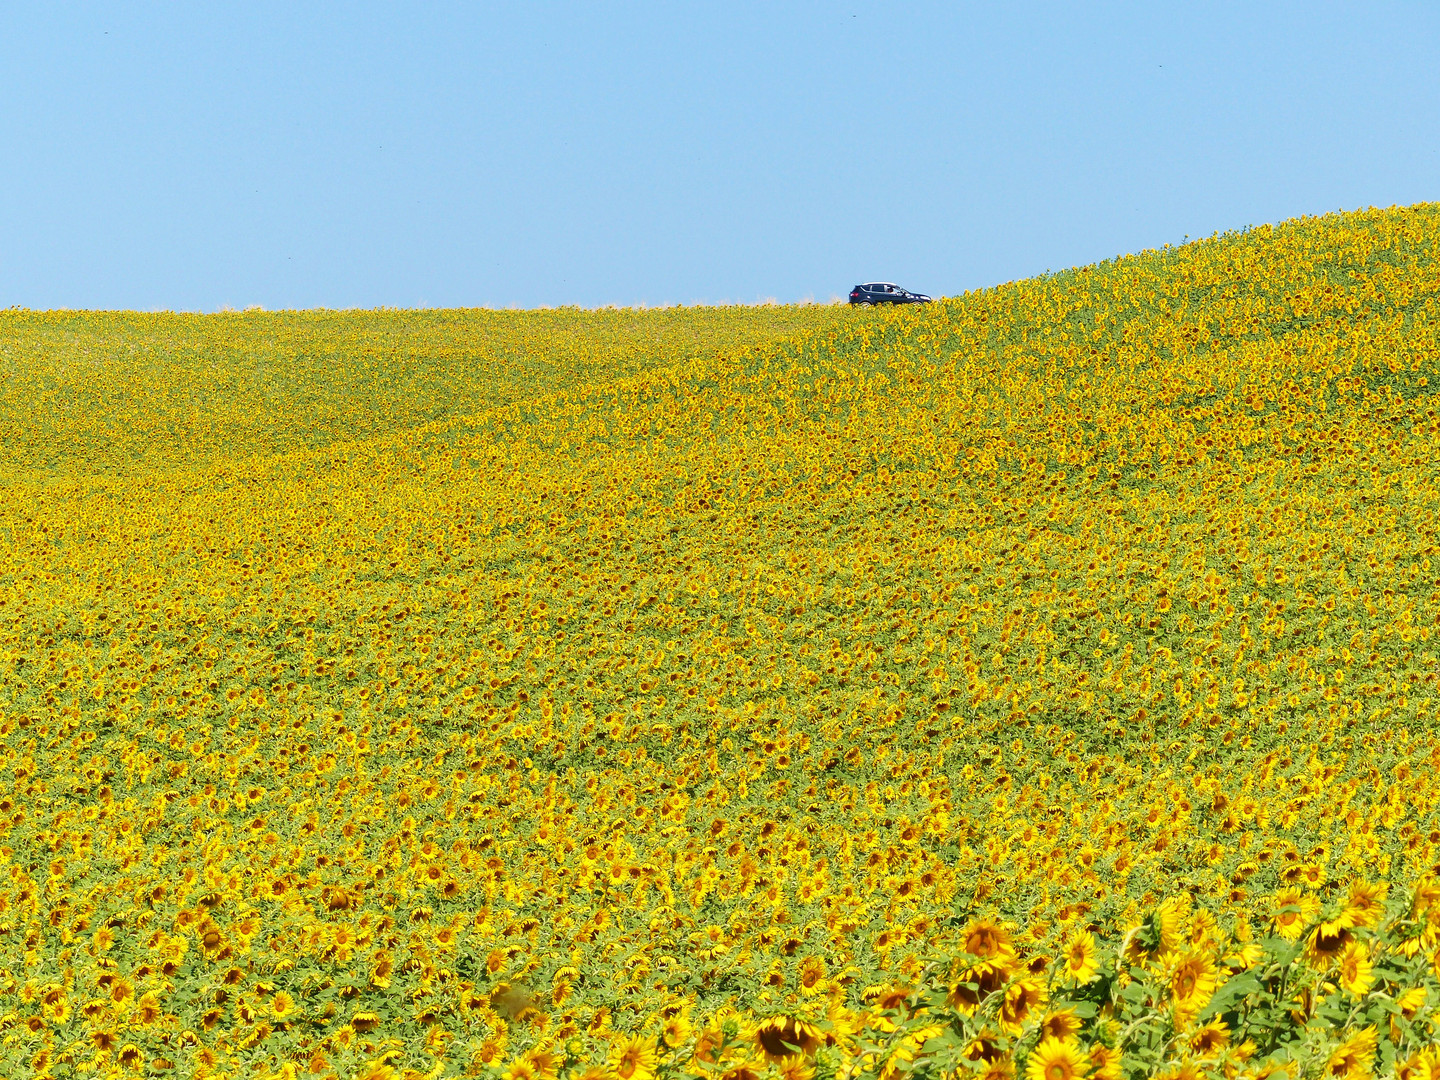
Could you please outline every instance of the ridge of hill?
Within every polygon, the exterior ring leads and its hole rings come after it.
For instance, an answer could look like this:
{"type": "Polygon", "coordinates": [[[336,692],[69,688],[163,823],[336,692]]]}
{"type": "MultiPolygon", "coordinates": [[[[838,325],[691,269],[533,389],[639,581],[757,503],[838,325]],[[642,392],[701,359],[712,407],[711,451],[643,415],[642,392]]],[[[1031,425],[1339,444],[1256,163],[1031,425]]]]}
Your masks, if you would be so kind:
{"type": "Polygon", "coordinates": [[[557,385],[632,375],[654,365],[781,337],[844,318],[844,309],[826,305],[629,310],[602,309],[242,312],[201,314],[0,310],[0,479],[149,473],[369,439],[512,402],[557,385]]]}
{"type": "Polygon", "coordinates": [[[1299,219],[896,311],[830,313],[792,332],[605,367],[572,343],[576,376],[539,392],[468,395],[436,417],[421,407],[311,443],[282,426],[262,439],[246,416],[193,465],[138,449],[155,424],[128,408],[115,457],[80,469],[43,455],[45,415],[12,408],[5,438],[27,465],[0,506],[0,761],[16,782],[0,813],[8,878],[0,903],[0,1002],[30,1034],[2,1050],[11,1072],[36,1055],[113,1063],[123,1048],[188,1069],[538,1076],[603,1064],[617,1075],[895,1074],[899,1062],[1103,1078],[1196,1068],[1346,1075],[1428,1059],[1439,934],[1436,682],[1440,205],[1299,219]]]}

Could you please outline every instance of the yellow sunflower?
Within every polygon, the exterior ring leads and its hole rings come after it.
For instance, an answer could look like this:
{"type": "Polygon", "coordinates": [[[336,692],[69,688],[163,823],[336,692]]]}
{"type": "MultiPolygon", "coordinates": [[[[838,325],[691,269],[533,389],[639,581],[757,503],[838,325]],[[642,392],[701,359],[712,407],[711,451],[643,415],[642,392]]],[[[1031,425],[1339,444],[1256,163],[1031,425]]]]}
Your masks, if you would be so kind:
{"type": "Polygon", "coordinates": [[[1035,978],[1022,978],[1014,981],[1006,988],[998,1019],[1001,1028],[1009,1034],[1018,1035],[1036,1021],[1039,1012],[1048,997],[1044,985],[1035,978]]]}
{"type": "Polygon", "coordinates": [[[1208,1073],[1198,1062],[1184,1062],[1175,1067],[1158,1074],[1155,1080],[1208,1080],[1208,1073]]]}
{"type": "Polygon", "coordinates": [[[1026,1067],[1027,1080],[1082,1080],[1088,1074],[1089,1064],[1086,1054],[1075,1041],[1048,1038],[1043,1040],[1031,1051],[1026,1067]]]}
{"type": "Polygon", "coordinates": [[[1338,958],[1338,981],[1343,990],[1349,995],[1358,999],[1366,994],[1374,983],[1376,978],[1368,946],[1359,940],[1352,940],[1345,947],[1338,958]]]}
{"type": "Polygon", "coordinates": [[[1229,1045],[1230,1030],[1223,1020],[1213,1020],[1203,1026],[1191,1036],[1189,1043],[1191,1050],[1202,1059],[1214,1058],[1229,1045]]]}
{"type": "Polygon", "coordinates": [[[693,1027],[690,1020],[690,1008],[687,1006],[675,1015],[668,1018],[663,1025],[661,1032],[661,1037],[666,1046],[673,1049],[682,1045],[690,1038],[693,1031],[693,1027]]]}
{"type": "Polygon", "coordinates": [[[1276,893],[1271,903],[1272,918],[1277,935],[1287,941],[1295,941],[1316,918],[1319,910],[1319,900],[1314,896],[1303,892],[1297,888],[1286,888],[1276,893]]]}
{"type": "Polygon", "coordinates": [[[984,1066],[973,1074],[975,1080],[1011,1080],[1015,1075],[1015,1065],[1013,1059],[1006,1054],[985,1062],[984,1066]]]}
{"type": "Polygon", "coordinates": [[[784,1016],[773,1016],[764,1021],[756,1028],[755,1039],[758,1048],[769,1061],[781,1062],[786,1058],[797,1054],[812,1055],[820,1044],[823,1035],[818,1028],[806,1021],[784,1016]]]}
{"type": "Polygon", "coordinates": [[[1388,893],[1388,883],[1370,883],[1361,879],[1352,883],[1344,905],[1344,914],[1348,917],[1350,926],[1367,929],[1377,926],[1384,912],[1384,902],[1388,893]]]}
{"type": "Polygon", "coordinates": [[[1122,1075],[1121,1066],[1121,1055],[1118,1050],[1107,1046],[1102,1043],[1095,1043],[1090,1049],[1087,1062],[1091,1073],[1091,1080],[1120,1080],[1122,1075]]]}
{"type": "Polygon", "coordinates": [[[1397,1062],[1394,1068],[1394,1074],[1395,1080],[1431,1080],[1435,1075],[1434,1063],[1428,1051],[1418,1051],[1403,1062],[1397,1062]]]}
{"type": "Polygon", "coordinates": [[[1428,989],[1422,986],[1408,988],[1396,998],[1396,1005],[1405,1019],[1411,1019],[1425,1003],[1428,997],[1428,989]]]}
{"type": "Polygon", "coordinates": [[[1002,989],[1009,980],[1012,972],[1008,966],[988,961],[982,961],[959,972],[955,982],[950,985],[947,1001],[950,1005],[969,1015],[985,1000],[1002,989]]]}
{"type": "Polygon", "coordinates": [[[802,993],[809,994],[820,992],[823,988],[826,972],[824,961],[820,956],[812,955],[805,958],[800,965],[799,974],[799,982],[802,993]]]}
{"type": "Polygon", "coordinates": [[[1173,952],[1180,946],[1184,926],[1190,914],[1193,899],[1188,892],[1181,892],[1176,895],[1167,898],[1156,907],[1154,918],[1154,924],[1160,936],[1159,953],[1163,955],[1173,952]]]}
{"type": "Polygon", "coordinates": [[[1077,1036],[1084,1022],[1075,1013],[1074,1008],[1062,1008],[1048,1014],[1041,1024],[1042,1038],[1054,1038],[1062,1040],[1077,1036]]]}
{"type": "Polygon", "coordinates": [[[1340,1079],[1368,1077],[1372,1074],[1377,1044],[1377,1028],[1372,1025],[1346,1039],[1332,1054],[1328,1060],[1324,1072],[1326,1076],[1340,1079]]]}
{"type": "Polygon", "coordinates": [[[701,1066],[711,1066],[717,1063],[719,1053],[726,1041],[726,1036],[722,1029],[717,1025],[712,1024],[702,1029],[697,1037],[692,1053],[693,1060],[701,1066]]]}
{"type": "Polygon", "coordinates": [[[291,994],[283,990],[278,992],[271,998],[271,1008],[276,1019],[288,1021],[293,1019],[297,1011],[296,1001],[291,994]]]}
{"type": "Polygon", "coordinates": [[[1081,931],[1072,935],[1064,947],[1064,973],[1067,978],[1081,985],[1091,982],[1098,974],[1099,966],[1095,937],[1090,931],[1081,931]]]}
{"type": "Polygon", "coordinates": [[[978,1033],[965,1048],[963,1055],[968,1061],[991,1061],[1000,1058],[1004,1053],[1001,1047],[996,1033],[987,1028],[978,1033]]]}
{"type": "Polygon", "coordinates": [[[1345,927],[1340,927],[1333,930],[1328,929],[1334,923],[1322,923],[1308,936],[1305,947],[1305,953],[1309,961],[1316,966],[1327,966],[1339,957],[1354,939],[1349,929],[1345,927]]]}
{"type": "Polygon", "coordinates": [[[1211,1000],[1217,985],[1217,974],[1213,957],[1207,952],[1192,952],[1181,955],[1171,967],[1168,977],[1168,983],[1178,1028],[1185,1028],[1193,1017],[1211,1000]]]}
{"type": "Polygon", "coordinates": [[[985,918],[973,922],[965,929],[963,947],[966,952],[983,960],[996,960],[1013,952],[1010,933],[994,919],[985,918]]]}
{"type": "Polygon", "coordinates": [[[612,1042],[608,1062],[613,1076],[620,1080],[650,1080],[654,1075],[657,1059],[655,1041],[639,1035],[621,1035],[612,1042]]]}
{"type": "Polygon", "coordinates": [[[552,1052],[539,1048],[532,1048],[525,1053],[523,1057],[533,1070],[533,1076],[538,1080],[555,1080],[560,1062],[552,1052]]]}

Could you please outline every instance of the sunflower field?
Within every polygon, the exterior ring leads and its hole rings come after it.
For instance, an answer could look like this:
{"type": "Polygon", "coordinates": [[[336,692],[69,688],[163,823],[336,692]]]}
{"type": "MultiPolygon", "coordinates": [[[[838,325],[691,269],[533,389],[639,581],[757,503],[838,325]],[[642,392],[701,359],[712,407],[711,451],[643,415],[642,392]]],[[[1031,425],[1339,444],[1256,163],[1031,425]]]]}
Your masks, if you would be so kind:
{"type": "Polygon", "coordinates": [[[969,1078],[1399,1077],[1440,1075],[1440,204],[1295,219],[894,311],[824,306],[607,311],[156,314],[0,311],[0,1076],[547,1080],[969,1078]]]}

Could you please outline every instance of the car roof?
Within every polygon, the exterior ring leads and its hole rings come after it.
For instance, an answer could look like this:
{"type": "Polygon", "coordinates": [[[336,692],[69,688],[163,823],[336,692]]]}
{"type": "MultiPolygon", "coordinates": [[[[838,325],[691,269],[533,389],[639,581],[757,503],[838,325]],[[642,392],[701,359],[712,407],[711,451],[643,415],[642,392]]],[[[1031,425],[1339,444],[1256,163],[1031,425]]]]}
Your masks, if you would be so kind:
{"type": "Polygon", "coordinates": [[[882,287],[886,286],[894,288],[899,288],[899,286],[891,282],[870,282],[865,284],[861,287],[868,288],[882,287]]]}

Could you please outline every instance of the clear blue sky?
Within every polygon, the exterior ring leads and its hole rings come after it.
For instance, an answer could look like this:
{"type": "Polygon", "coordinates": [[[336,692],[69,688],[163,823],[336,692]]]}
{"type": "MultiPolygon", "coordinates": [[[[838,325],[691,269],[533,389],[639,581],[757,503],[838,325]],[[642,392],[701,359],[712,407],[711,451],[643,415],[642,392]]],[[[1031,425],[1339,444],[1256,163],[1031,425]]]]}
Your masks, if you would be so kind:
{"type": "Polygon", "coordinates": [[[972,4],[911,2],[731,3],[12,4],[0,16],[0,306],[166,309],[654,304],[830,298],[860,280],[884,279],[939,296],[1297,214],[1440,200],[1440,4],[972,4]]]}

